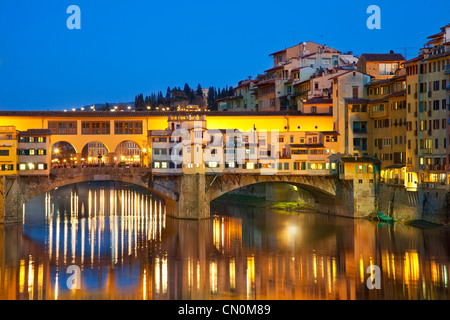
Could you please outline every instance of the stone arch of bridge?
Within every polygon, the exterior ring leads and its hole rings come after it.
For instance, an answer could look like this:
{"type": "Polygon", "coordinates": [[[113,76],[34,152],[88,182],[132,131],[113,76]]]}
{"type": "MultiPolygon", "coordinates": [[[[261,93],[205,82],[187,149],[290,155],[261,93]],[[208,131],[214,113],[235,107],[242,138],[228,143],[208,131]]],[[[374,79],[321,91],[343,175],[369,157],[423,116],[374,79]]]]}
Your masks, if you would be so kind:
{"type": "Polygon", "coordinates": [[[222,185],[218,182],[214,181],[209,187],[209,200],[212,201],[220,196],[247,186],[254,186],[260,184],[285,184],[297,187],[297,188],[308,191],[314,198],[317,201],[325,199],[333,200],[336,199],[336,183],[334,183],[328,179],[315,183],[315,180],[305,181],[298,181],[285,179],[276,181],[270,178],[266,179],[263,177],[259,177],[257,182],[251,178],[244,181],[241,179],[240,183],[236,183],[236,180],[232,181],[230,178],[224,183],[224,179],[222,179],[222,185]]]}
{"type": "Polygon", "coordinates": [[[116,176],[105,177],[103,180],[101,176],[85,175],[79,175],[71,179],[64,179],[66,178],[57,179],[50,183],[46,184],[42,184],[38,187],[32,189],[23,194],[23,204],[45,193],[56,189],[62,187],[79,183],[88,182],[92,182],[111,181],[129,184],[145,189],[158,196],[165,200],[167,205],[174,206],[177,200],[177,193],[167,188],[153,188],[149,186],[144,183],[138,183],[128,179],[124,179],[119,176],[115,177],[116,176]]]}

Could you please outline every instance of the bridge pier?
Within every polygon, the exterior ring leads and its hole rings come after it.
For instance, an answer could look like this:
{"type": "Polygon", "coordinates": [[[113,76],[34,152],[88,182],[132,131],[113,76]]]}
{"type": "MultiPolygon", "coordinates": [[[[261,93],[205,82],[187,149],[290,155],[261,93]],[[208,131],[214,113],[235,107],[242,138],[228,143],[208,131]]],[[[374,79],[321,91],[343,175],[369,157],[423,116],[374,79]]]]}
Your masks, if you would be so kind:
{"type": "Polygon", "coordinates": [[[20,177],[10,177],[2,176],[0,184],[0,224],[21,222],[23,218],[23,194],[22,188],[20,185],[20,177]]]}
{"type": "Polygon", "coordinates": [[[178,201],[166,201],[166,211],[168,216],[181,219],[191,219],[195,220],[206,219],[210,217],[210,203],[207,194],[204,190],[206,185],[206,178],[204,174],[197,173],[193,174],[185,174],[180,177],[177,194],[178,196],[178,201]]]}

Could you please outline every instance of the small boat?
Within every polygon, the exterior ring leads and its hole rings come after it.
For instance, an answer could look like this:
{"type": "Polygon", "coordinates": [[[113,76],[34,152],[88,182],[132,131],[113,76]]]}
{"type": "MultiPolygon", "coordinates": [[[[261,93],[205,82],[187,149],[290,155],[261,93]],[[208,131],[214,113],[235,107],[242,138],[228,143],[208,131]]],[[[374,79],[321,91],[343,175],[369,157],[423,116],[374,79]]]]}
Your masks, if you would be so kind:
{"type": "Polygon", "coordinates": [[[385,215],[379,211],[378,212],[378,217],[381,221],[386,222],[395,222],[395,219],[392,217],[388,217],[390,216],[385,215]]]}

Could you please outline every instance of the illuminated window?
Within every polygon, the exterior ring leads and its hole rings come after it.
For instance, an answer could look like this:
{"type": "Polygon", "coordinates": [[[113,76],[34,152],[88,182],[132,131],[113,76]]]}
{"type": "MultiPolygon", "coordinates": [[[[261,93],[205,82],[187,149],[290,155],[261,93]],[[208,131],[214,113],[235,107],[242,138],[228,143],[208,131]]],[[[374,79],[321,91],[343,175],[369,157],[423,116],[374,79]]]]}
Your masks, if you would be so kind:
{"type": "Polygon", "coordinates": [[[235,163],[233,162],[228,162],[228,167],[231,168],[235,168],[235,163]]]}
{"type": "Polygon", "coordinates": [[[35,155],[35,150],[34,149],[30,149],[29,151],[29,155],[35,155]]]}
{"type": "Polygon", "coordinates": [[[246,163],[246,169],[254,169],[254,163],[250,162],[246,163]]]}
{"type": "Polygon", "coordinates": [[[28,169],[30,170],[34,170],[35,166],[33,163],[29,163],[28,165],[28,169]]]}
{"type": "Polygon", "coordinates": [[[24,164],[20,164],[19,166],[19,170],[26,170],[26,165],[24,164]]]}
{"type": "Polygon", "coordinates": [[[208,166],[211,168],[216,168],[218,165],[218,163],[216,162],[209,162],[208,166]]]}
{"type": "Polygon", "coordinates": [[[44,170],[44,164],[38,164],[38,170],[44,170]]]}
{"type": "Polygon", "coordinates": [[[335,170],[336,168],[336,163],[331,163],[331,169],[335,170]]]}
{"type": "Polygon", "coordinates": [[[160,162],[154,162],[154,168],[160,168],[160,162]]]}
{"type": "Polygon", "coordinates": [[[161,164],[161,168],[165,168],[164,169],[168,168],[168,163],[166,162],[162,162],[161,164]]]}

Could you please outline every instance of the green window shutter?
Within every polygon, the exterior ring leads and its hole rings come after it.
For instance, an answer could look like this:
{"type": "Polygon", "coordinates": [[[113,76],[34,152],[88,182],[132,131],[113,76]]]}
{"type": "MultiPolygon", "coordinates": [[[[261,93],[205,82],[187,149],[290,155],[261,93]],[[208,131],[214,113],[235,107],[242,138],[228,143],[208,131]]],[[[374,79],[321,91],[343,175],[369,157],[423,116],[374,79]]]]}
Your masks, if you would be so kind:
{"type": "Polygon", "coordinates": [[[310,168],[311,170],[311,163],[308,162],[307,166],[309,170],[310,168]]]}
{"type": "Polygon", "coordinates": [[[358,174],[358,165],[355,165],[355,173],[358,174]]]}
{"type": "Polygon", "coordinates": [[[297,170],[297,162],[294,162],[294,170],[297,170]]]}
{"type": "Polygon", "coordinates": [[[363,165],[363,174],[367,173],[366,172],[366,165],[363,165]]]}

